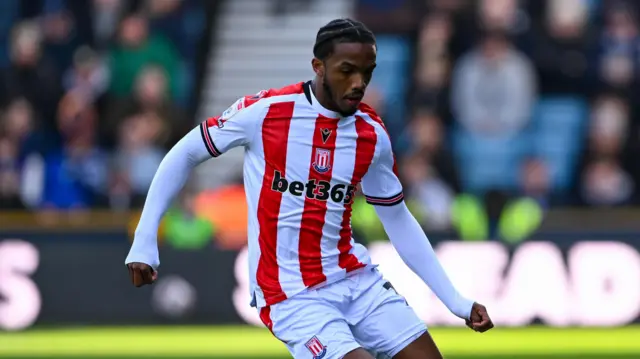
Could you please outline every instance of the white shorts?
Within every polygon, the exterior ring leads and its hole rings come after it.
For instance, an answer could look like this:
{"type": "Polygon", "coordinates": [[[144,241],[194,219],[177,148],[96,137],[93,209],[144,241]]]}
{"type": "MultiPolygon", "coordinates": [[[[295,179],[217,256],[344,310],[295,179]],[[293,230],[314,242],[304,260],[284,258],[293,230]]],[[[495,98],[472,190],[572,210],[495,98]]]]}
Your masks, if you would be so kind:
{"type": "Polygon", "coordinates": [[[424,333],[428,329],[406,302],[380,274],[375,268],[368,268],[360,272],[337,282],[315,289],[310,289],[284,301],[271,306],[260,309],[261,318],[276,338],[284,342],[295,359],[340,359],[350,352],[361,347],[367,350],[374,356],[391,358],[424,333]]]}

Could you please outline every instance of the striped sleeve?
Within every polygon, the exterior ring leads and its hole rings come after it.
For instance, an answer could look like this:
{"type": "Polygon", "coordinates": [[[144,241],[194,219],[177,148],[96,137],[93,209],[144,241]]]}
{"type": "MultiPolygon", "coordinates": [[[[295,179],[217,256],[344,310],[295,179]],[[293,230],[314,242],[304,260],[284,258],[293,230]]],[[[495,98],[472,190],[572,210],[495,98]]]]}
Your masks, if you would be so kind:
{"type": "Polygon", "coordinates": [[[374,205],[385,206],[392,206],[400,203],[404,200],[404,196],[403,192],[400,192],[396,194],[396,195],[388,197],[377,197],[369,196],[365,195],[365,196],[367,203],[374,205]]]}
{"type": "Polygon", "coordinates": [[[201,136],[207,150],[212,157],[218,157],[223,153],[235,147],[248,145],[252,138],[260,118],[260,104],[248,97],[243,97],[237,101],[226,110],[219,116],[210,118],[202,123],[200,127],[201,136]]]}
{"type": "Polygon", "coordinates": [[[404,199],[403,188],[397,174],[395,160],[389,137],[385,131],[381,131],[385,133],[378,133],[378,140],[379,152],[377,157],[362,180],[362,189],[366,199],[369,204],[380,206],[392,206],[401,203],[404,199]]]}
{"type": "Polygon", "coordinates": [[[200,130],[203,141],[207,150],[212,157],[218,157],[221,153],[216,146],[213,141],[210,134],[209,129],[208,123],[213,120],[217,120],[217,118],[213,118],[203,122],[200,126],[200,130]]]}

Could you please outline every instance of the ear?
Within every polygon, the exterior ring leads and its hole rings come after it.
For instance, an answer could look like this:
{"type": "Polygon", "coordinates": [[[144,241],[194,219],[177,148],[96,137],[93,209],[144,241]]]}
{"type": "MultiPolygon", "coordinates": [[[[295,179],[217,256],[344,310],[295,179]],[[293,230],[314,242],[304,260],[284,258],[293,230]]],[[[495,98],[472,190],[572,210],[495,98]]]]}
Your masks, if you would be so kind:
{"type": "Polygon", "coordinates": [[[319,77],[324,77],[325,69],[324,62],[319,59],[314,57],[312,60],[312,67],[315,74],[319,77]]]}

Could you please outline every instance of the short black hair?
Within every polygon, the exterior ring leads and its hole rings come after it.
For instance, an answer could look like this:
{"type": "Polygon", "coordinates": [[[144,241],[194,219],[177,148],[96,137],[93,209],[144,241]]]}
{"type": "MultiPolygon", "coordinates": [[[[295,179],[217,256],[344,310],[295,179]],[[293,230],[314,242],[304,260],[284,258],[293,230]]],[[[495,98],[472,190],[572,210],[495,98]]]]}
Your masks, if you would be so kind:
{"type": "Polygon", "coordinates": [[[316,58],[323,60],[330,56],[333,53],[335,44],[340,43],[347,43],[352,42],[370,44],[376,44],[375,36],[372,31],[367,28],[362,22],[346,18],[333,20],[319,29],[316,37],[316,41],[313,49],[313,53],[316,58]]]}

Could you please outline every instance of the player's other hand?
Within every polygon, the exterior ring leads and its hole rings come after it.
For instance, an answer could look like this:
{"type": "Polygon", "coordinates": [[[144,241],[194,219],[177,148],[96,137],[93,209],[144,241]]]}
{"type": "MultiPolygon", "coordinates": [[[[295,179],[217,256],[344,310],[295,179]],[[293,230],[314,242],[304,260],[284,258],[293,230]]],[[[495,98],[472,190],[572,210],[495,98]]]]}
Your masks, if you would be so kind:
{"type": "Polygon", "coordinates": [[[495,327],[491,319],[488,314],[487,310],[485,306],[478,303],[474,303],[471,311],[470,320],[466,320],[466,325],[470,328],[477,332],[484,332],[495,327]]]}
{"type": "Polygon", "coordinates": [[[127,265],[131,281],[135,287],[140,287],[146,285],[150,285],[154,283],[158,276],[157,272],[150,266],[144,263],[136,262],[132,262],[127,265]]]}

